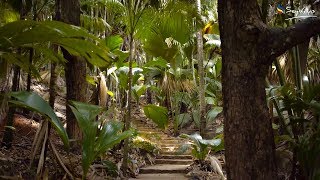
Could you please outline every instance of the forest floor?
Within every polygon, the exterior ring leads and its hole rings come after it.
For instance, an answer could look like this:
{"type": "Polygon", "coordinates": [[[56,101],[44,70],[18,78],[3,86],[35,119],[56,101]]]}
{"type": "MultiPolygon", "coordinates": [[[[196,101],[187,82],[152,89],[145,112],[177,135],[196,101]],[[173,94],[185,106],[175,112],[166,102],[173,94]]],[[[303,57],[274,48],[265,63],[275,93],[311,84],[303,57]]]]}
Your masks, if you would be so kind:
{"type": "MultiPolygon", "coordinates": [[[[132,150],[132,154],[131,158],[135,159],[138,163],[129,167],[133,173],[131,176],[141,179],[182,179],[193,179],[193,176],[204,176],[197,179],[215,179],[216,173],[207,172],[189,173],[189,177],[184,176],[187,172],[186,167],[189,167],[190,172],[195,166],[190,155],[181,156],[179,157],[168,151],[176,150],[183,141],[173,135],[172,127],[172,123],[166,131],[160,130],[149,120],[143,115],[142,106],[145,104],[142,100],[140,105],[133,103],[133,126],[137,128],[140,133],[149,136],[152,134],[161,138],[154,142],[161,146],[162,151],[155,159],[138,156],[143,156],[139,150],[132,150]],[[170,171],[163,170],[163,167],[170,169],[170,171]],[[148,164],[152,164],[152,166],[145,166],[148,164]],[[153,161],[151,163],[146,161],[153,161]]],[[[41,117],[36,114],[29,113],[30,115],[26,117],[16,113],[14,120],[14,136],[12,148],[8,150],[3,147],[0,150],[0,179],[35,179],[36,171],[40,155],[36,156],[32,166],[30,158],[33,140],[37,131],[41,117]]],[[[64,149],[62,141],[54,131],[51,131],[50,140],[55,147],[61,158],[64,164],[75,176],[80,178],[82,173],[81,162],[81,149],[74,149],[69,153],[64,149]]],[[[69,179],[67,175],[54,155],[50,147],[45,162],[47,168],[45,172],[46,176],[50,179],[69,179]]],[[[89,179],[108,179],[109,175],[101,166],[101,162],[95,162],[91,168],[88,175],[89,179]]],[[[58,94],[55,106],[56,114],[64,121],[65,119],[65,110],[63,94],[58,94]]],[[[107,159],[115,163],[119,169],[121,163],[122,153],[116,148],[105,155],[107,159]]],[[[216,128],[221,125],[223,118],[219,117],[208,125],[207,132],[214,132],[216,128]]],[[[181,129],[180,133],[192,134],[198,130],[192,125],[181,129]]],[[[47,93],[47,89],[40,85],[36,87],[32,88],[38,90],[36,91],[44,97],[47,93]]],[[[4,130],[0,128],[0,139],[2,139],[4,130]]],[[[109,178],[112,179],[118,179],[123,175],[117,174],[118,178],[109,178]]],[[[224,157],[221,156],[220,161],[224,157]]]]}

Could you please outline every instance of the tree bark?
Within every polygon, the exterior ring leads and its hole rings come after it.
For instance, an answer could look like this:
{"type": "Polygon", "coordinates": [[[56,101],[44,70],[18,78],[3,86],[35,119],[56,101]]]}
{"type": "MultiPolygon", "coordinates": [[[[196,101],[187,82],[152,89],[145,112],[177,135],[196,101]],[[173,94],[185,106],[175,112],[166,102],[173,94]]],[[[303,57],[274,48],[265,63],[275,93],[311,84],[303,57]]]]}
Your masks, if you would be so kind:
{"type": "MultiPolygon", "coordinates": [[[[13,67],[13,71],[12,84],[11,91],[13,91],[14,92],[19,90],[20,73],[21,69],[18,65],[14,65],[13,67]]],[[[4,134],[2,141],[2,146],[4,146],[8,149],[11,148],[13,139],[13,130],[10,128],[6,128],[4,134]]],[[[12,106],[10,107],[9,107],[7,115],[6,126],[13,126],[14,119],[14,115],[16,111],[16,108],[12,106]]],[[[24,20],[26,17],[27,13],[26,4],[21,3],[20,14],[20,20],[24,20]]],[[[20,54],[22,54],[21,51],[20,47],[18,50],[19,55],[20,54]]]]}
{"type": "MultiPolygon", "coordinates": [[[[86,62],[78,57],[72,55],[64,49],[62,48],[63,55],[67,61],[65,68],[65,73],[67,90],[67,94],[66,101],[72,100],[84,102],[87,100],[86,95],[87,90],[86,73],[86,62]]],[[[79,0],[70,0],[66,1],[61,1],[61,21],[78,26],[80,25],[80,4],[79,0]]],[[[82,134],[77,124],[77,122],[70,108],[67,105],[66,111],[67,127],[67,131],[69,138],[80,140],[82,139],[82,134]]]]}
{"type": "MultiPolygon", "coordinates": [[[[134,43],[133,34],[130,34],[129,37],[129,65],[128,80],[128,84],[127,103],[127,113],[125,114],[124,131],[126,131],[130,129],[132,112],[132,107],[131,103],[132,97],[132,80],[133,76],[132,71],[132,66],[135,54],[135,47],[134,43]]],[[[124,175],[127,176],[128,165],[129,157],[129,138],[126,138],[124,141],[123,157],[123,161],[122,168],[124,175]]]]}
{"type": "Polygon", "coordinates": [[[271,117],[268,112],[265,89],[265,79],[267,72],[269,66],[276,57],[282,54],[287,50],[313,36],[320,31],[320,18],[308,19],[304,21],[286,29],[272,28],[268,28],[262,21],[257,0],[240,0],[236,1],[228,0],[218,0],[219,23],[221,36],[222,58],[223,62],[222,73],[223,99],[224,105],[225,127],[224,131],[226,155],[227,176],[229,180],[239,179],[248,180],[264,180],[277,179],[277,171],[275,160],[275,147],[272,127],[271,122],[271,117]]]}
{"type": "MultiPolygon", "coordinates": [[[[205,135],[206,124],[205,111],[205,105],[206,107],[205,100],[205,93],[204,74],[204,69],[203,62],[204,58],[203,45],[203,41],[202,30],[198,30],[200,31],[197,34],[197,55],[198,65],[199,85],[199,106],[200,126],[200,134],[203,138],[205,135]]],[[[201,16],[201,0],[197,0],[198,15],[201,16]]]]}
{"type": "MultiPolygon", "coordinates": [[[[16,65],[14,65],[13,69],[12,86],[11,91],[14,92],[18,91],[19,89],[20,71],[20,67],[16,65]]],[[[10,149],[12,145],[13,137],[13,130],[10,128],[5,128],[5,130],[2,142],[2,146],[4,146],[8,149],[10,149]]],[[[16,107],[10,106],[7,115],[6,126],[13,126],[14,120],[14,115],[16,111],[16,107]]]]}

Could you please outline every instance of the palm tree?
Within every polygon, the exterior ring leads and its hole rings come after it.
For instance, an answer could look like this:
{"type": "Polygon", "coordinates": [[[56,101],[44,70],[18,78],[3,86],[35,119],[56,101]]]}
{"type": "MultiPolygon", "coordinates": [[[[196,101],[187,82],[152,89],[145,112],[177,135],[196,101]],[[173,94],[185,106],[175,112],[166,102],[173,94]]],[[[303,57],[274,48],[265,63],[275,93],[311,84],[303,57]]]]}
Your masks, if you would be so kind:
{"type": "MultiPolygon", "coordinates": [[[[205,134],[206,123],[205,112],[205,93],[204,74],[204,68],[203,63],[204,59],[203,44],[203,37],[202,30],[199,30],[198,34],[197,32],[197,48],[198,60],[198,64],[199,84],[199,106],[200,126],[200,134],[203,138],[205,134]]],[[[201,0],[197,0],[198,15],[201,16],[201,11],[202,13],[201,6],[201,0]]]]}
{"type": "MultiPolygon", "coordinates": [[[[66,98],[67,102],[71,100],[86,102],[87,98],[86,96],[87,94],[86,70],[86,62],[82,59],[78,57],[72,56],[69,52],[64,49],[62,49],[64,56],[67,60],[67,63],[65,67],[66,84],[67,88],[67,94],[66,98]]],[[[80,25],[80,0],[71,0],[69,1],[61,1],[61,21],[72,24],[78,26],[80,25]]],[[[66,113],[67,121],[67,130],[69,137],[74,139],[81,140],[82,138],[81,132],[77,124],[76,118],[74,116],[70,108],[71,107],[67,107],[66,113]]]]}
{"type": "MultiPolygon", "coordinates": [[[[137,0],[127,0],[129,1],[124,1],[122,2],[125,9],[123,19],[126,25],[126,32],[128,36],[129,46],[129,60],[128,58],[129,63],[128,82],[127,103],[126,105],[127,107],[124,124],[124,131],[130,130],[131,118],[132,109],[131,111],[132,89],[132,66],[135,56],[135,42],[134,37],[136,33],[138,23],[141,21],[141,17],[145,11],[147,3],[145,1],[141,0],[135,1],[137,0]]],[[[128,167],[128,162],[129,144],[129,140],[128,138],[124,140],[124,149],[123,153],[124,153],[122,168],[124,172],[124,174],[126,174],[128,167]]]]}

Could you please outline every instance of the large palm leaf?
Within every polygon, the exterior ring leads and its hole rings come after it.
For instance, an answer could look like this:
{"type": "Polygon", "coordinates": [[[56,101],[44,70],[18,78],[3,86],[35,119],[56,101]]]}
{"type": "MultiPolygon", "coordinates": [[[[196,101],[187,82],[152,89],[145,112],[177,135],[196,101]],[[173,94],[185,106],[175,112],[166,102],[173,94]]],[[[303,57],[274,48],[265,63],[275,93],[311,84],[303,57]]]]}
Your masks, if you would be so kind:
{"type": "Polygon", "coordinates": [[[191,5],[178,1],[170,1],[161,8],[159,9],[150,9],[144,14],[143,19],[139,25],[138,23],[138,30],[137,37],[142,40],[145,51],[156,57],[161,57],[165,59],[170,63],[178,53],[182,51],[180,47],[185,47],[191,42],[189,41],[193,39],[191,35],[196,31],[194,27],[194,22],[199,19],[196,12],[195,8],[191,5]]]}
{"type": "Polygon", "coordinates": [[[56,44],[65,48],[72,54],[84,57],[92,64],[98,66],[108,66],[111,62],[109,55],[109,51],[104,42],[94,36],[89,34],[86,30],[78,27],[55,21],[49,21],[37,22],[28,20],[26,21],[16,21],[0,27],[0,61],[7,61],[18,65],[24,68],[28,71],[29,67],[28,62],[24,60],[23,56],[17,55],[15,49],[20,48],[34,48],[37,52],[41,52],[45,55],[49,56],[50,59],[57,60],[62,59],[62,56],[54,53],[49,49],[44,48],[49,43],[56,44]]]}

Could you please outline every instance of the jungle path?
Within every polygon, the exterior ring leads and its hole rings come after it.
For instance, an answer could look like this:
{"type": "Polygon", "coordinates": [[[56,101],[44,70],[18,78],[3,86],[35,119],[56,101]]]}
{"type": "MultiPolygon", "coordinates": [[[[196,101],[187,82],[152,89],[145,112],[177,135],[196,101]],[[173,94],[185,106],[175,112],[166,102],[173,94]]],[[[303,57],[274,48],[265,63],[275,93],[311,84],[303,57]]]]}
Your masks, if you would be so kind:
{"type": "Polygon", "coordinates": [[[133,178],[130,180],[139,179],[147,180],[149,179],[156,180],[160,180],[164,179],[169,180],[186,180],[189,179],[185,176],[187,172],[186,169],[188,167],[193,163],[192,157],[189,153],[182,155],[177,155],[176,152],[181,145],[187,141],[178,137],[173,137],[166,134],[157,128],[153,126],[151,122],[149,124],[144,121],[140,120],[136,120],[132,123],[137,129],[139,133],[146,135],[149,137],[154,137],[154,141],[161,149],[155,160],[155,165],[151,165],[141,168],[139,174],[137,178],[133,178]]]}

